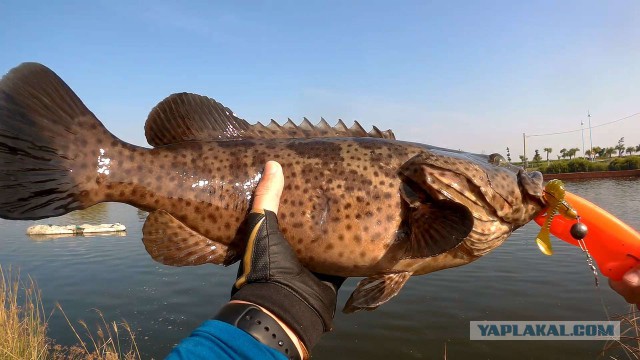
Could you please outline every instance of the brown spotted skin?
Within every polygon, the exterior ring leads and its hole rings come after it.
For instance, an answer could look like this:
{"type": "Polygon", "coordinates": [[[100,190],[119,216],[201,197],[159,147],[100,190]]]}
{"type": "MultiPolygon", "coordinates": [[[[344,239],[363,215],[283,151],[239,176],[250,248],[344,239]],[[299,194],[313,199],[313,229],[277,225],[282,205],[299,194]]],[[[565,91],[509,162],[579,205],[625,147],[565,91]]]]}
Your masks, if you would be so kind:
{"type": "MultiPolygon", "coordinates": [[[[530,221],[542,207],[542,177],[499,162],[494,155],[486,156],[393,140],[391,131],[367,133],[356,123],[353,128],[320,126],[316,127],[272,124],[253,127],[234,117],[217,102],[200,96],[172,95],[155,108],[162,121],[148,123],[154,145],[173,143],[148,149],[124,143],[108,132],[64,82],[49,69],[40,64],[26,63],[10,71],[0,82],[0,217],[7,219],[39,219],[57,216],[102,202],[111,201],[127,203],[152,212],[143,231],[147,248],[162,263],[180,265],[208,262],[227,264],[237,260],[245,247],[238,235],[266,160],[281,162],[286,180],[279,213],[281,229],[304,264],[314,271],[341,276],[374,276],[400,273],[421,274],[469,263],[501,244],[513,230],[530,221]],[[199,103],[210,108],[184,112],[172,111],[181,98],[183,105],[199,103]],[[208,122],[208,116],[215,113],[227,122],[208,122]],[[355,137],[325,137],[348,133],[355,137]],[[241,134],[253,134],[253,139],[241,138],[241,134]],[[242,127],[228,129],[232,122],[242,127]],[[193,252],[203,248],[203,255],[193,252]]],[[[355,303],[380,303],[365,296],[355,303]]],[[[391,288],[399,281],[389,280],[391,288]]]]}
{"type": "Polygon", "coordinates": [[[399,191],[402,181],[398,173],[400,167],[415,155],[431,151],[423,145],[382,139],[360,138],[338,139],[286,139],[190,142],[151,149],[145,149],[114,141],[104,145],[102,158],[110,158],[109,174],[99,174],[87,179],[92,185],[87,197],[86,205],[104,201],[124,202],[149,211],[163,209],[196,232],[216,242],[241,251],[244,245],[233,241],[250,206],[251,196],[266,160],[275,160],[281,163],[285,177],[285,187],[281,201],[279,216],[281,229],[304,264],[315,271],[346,276],[366,276],[392,270],[405,270],[419,273],[428,272],[469,262],[501,243],[514,228],[510,225],[492,225],[500,228],[498,237],[491,240],[492,234],[472,234],[465,244],[443,255],[413,260],[405,251],[410,230],[403,226],[403,204],[399,191]]]}

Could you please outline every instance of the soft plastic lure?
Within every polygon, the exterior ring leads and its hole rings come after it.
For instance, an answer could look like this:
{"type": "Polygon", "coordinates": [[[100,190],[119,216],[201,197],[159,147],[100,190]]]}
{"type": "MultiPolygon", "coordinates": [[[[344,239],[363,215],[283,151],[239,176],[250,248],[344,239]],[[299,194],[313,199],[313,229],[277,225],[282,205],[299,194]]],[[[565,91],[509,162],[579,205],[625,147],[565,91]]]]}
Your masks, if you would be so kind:
{"type": "Polygon", "coordinates": [[[534,219],[542,228],[536,240],[540,249],[544,254],[549,255],[553,253],[549,237],[549,233],[568,243],[582,248],[580,242],[587,246],[590,254],[595,260],[602,274],[614,280],[619,280],[627,271],[636,266],[640,265],[640,233],[611,214],[585,199],[566,191],[561,181],[552,179],[545,188],[545,199],[549,206],[534,219]],[[585,235],[584,226],[589,230],[585,235]],[[580,223],[584,225],[575,225],[580,223]]]}

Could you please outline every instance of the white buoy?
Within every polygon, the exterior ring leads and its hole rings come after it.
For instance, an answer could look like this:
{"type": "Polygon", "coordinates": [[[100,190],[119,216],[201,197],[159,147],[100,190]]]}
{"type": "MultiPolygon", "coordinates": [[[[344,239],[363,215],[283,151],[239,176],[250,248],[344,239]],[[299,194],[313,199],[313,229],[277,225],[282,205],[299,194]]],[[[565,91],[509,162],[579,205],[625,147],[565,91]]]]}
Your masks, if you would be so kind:
{"type": "Polygon", "coordinates": [[[114,224],[106,224],[92,225],[88,224],[76,225],[67,225],[63,226],[57,225],[36,225],[32,226],[27,229],[27,235],[50,235],[65,234],[76,235],[89,234],[102,233],[121,232],[126,230],[126,227],[122,224],[116,223],[114,224]]]}

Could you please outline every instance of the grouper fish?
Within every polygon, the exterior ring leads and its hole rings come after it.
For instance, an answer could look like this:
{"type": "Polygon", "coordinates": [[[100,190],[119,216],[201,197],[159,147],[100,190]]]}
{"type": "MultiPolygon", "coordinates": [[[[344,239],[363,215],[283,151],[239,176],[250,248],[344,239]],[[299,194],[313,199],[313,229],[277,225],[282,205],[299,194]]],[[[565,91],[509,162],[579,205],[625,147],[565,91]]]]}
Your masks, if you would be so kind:
{"type": "Polygon", "coordinates": [[[498,154],[481,155],[396,140],[392,132],[374,128],[368,134],[357,122],[349,129],[341,120],[333,128],[323,120],[315,126],[305,119],[299,126],[291,122],[252,125],[236,116],[230,109],[208,97],[187,93],[172,94],[151,110],[145,125],[145,135],[152,148],[133,146],[113,136],[56,73],[37,63],[25,63],[11,70],[0,82],[0,217],[7,219],[39,219],[58,216],[102,202],[123,202],[149,212],[142,231],[144,247],[155,260],[168,265],[232,264],[241,258],[245,245],[239,235],[266,160],[278,160],[284,170],[285,182],[279,213],[279,226],[302,263],[314,272],[347,277],[364,277],[345,305],[344,312],[374,309],[396,295],[410,277],[467,264],[495,249],[516,229],[530,221],[544,207],[542,175],[513,166],[498,154]]]}

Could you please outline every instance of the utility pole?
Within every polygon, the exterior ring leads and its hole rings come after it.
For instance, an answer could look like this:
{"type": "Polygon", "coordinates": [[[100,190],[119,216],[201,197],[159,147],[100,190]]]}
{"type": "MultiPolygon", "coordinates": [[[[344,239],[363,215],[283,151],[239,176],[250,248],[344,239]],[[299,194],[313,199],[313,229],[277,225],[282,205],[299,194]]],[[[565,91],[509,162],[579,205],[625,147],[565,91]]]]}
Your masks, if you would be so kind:
{"type": "Polygon", "coordinates": [[[523,133],[523,162],[524,168],[526,171],[527,167],[527,163],[526,150],[526,135],[527,134],[523,133]]]}
{"type": "Polygon", "coordinates": [[[582,119],[581,121],[581,125],[582,143],[582,153],[584,157],[585,155],[585,150],[584,133],[584,127],[583,129],[584,123],[582,119]]]}
{"type": "Polygon", "coordinates": [[[591,117],[589,109],[588,111],[588,118],[589,130],[590,144],[590,148],[591,155],[590,157],[592,162],[595,158],[595,156],[593,153],[593,148],[591,124],[591,117]]]}

